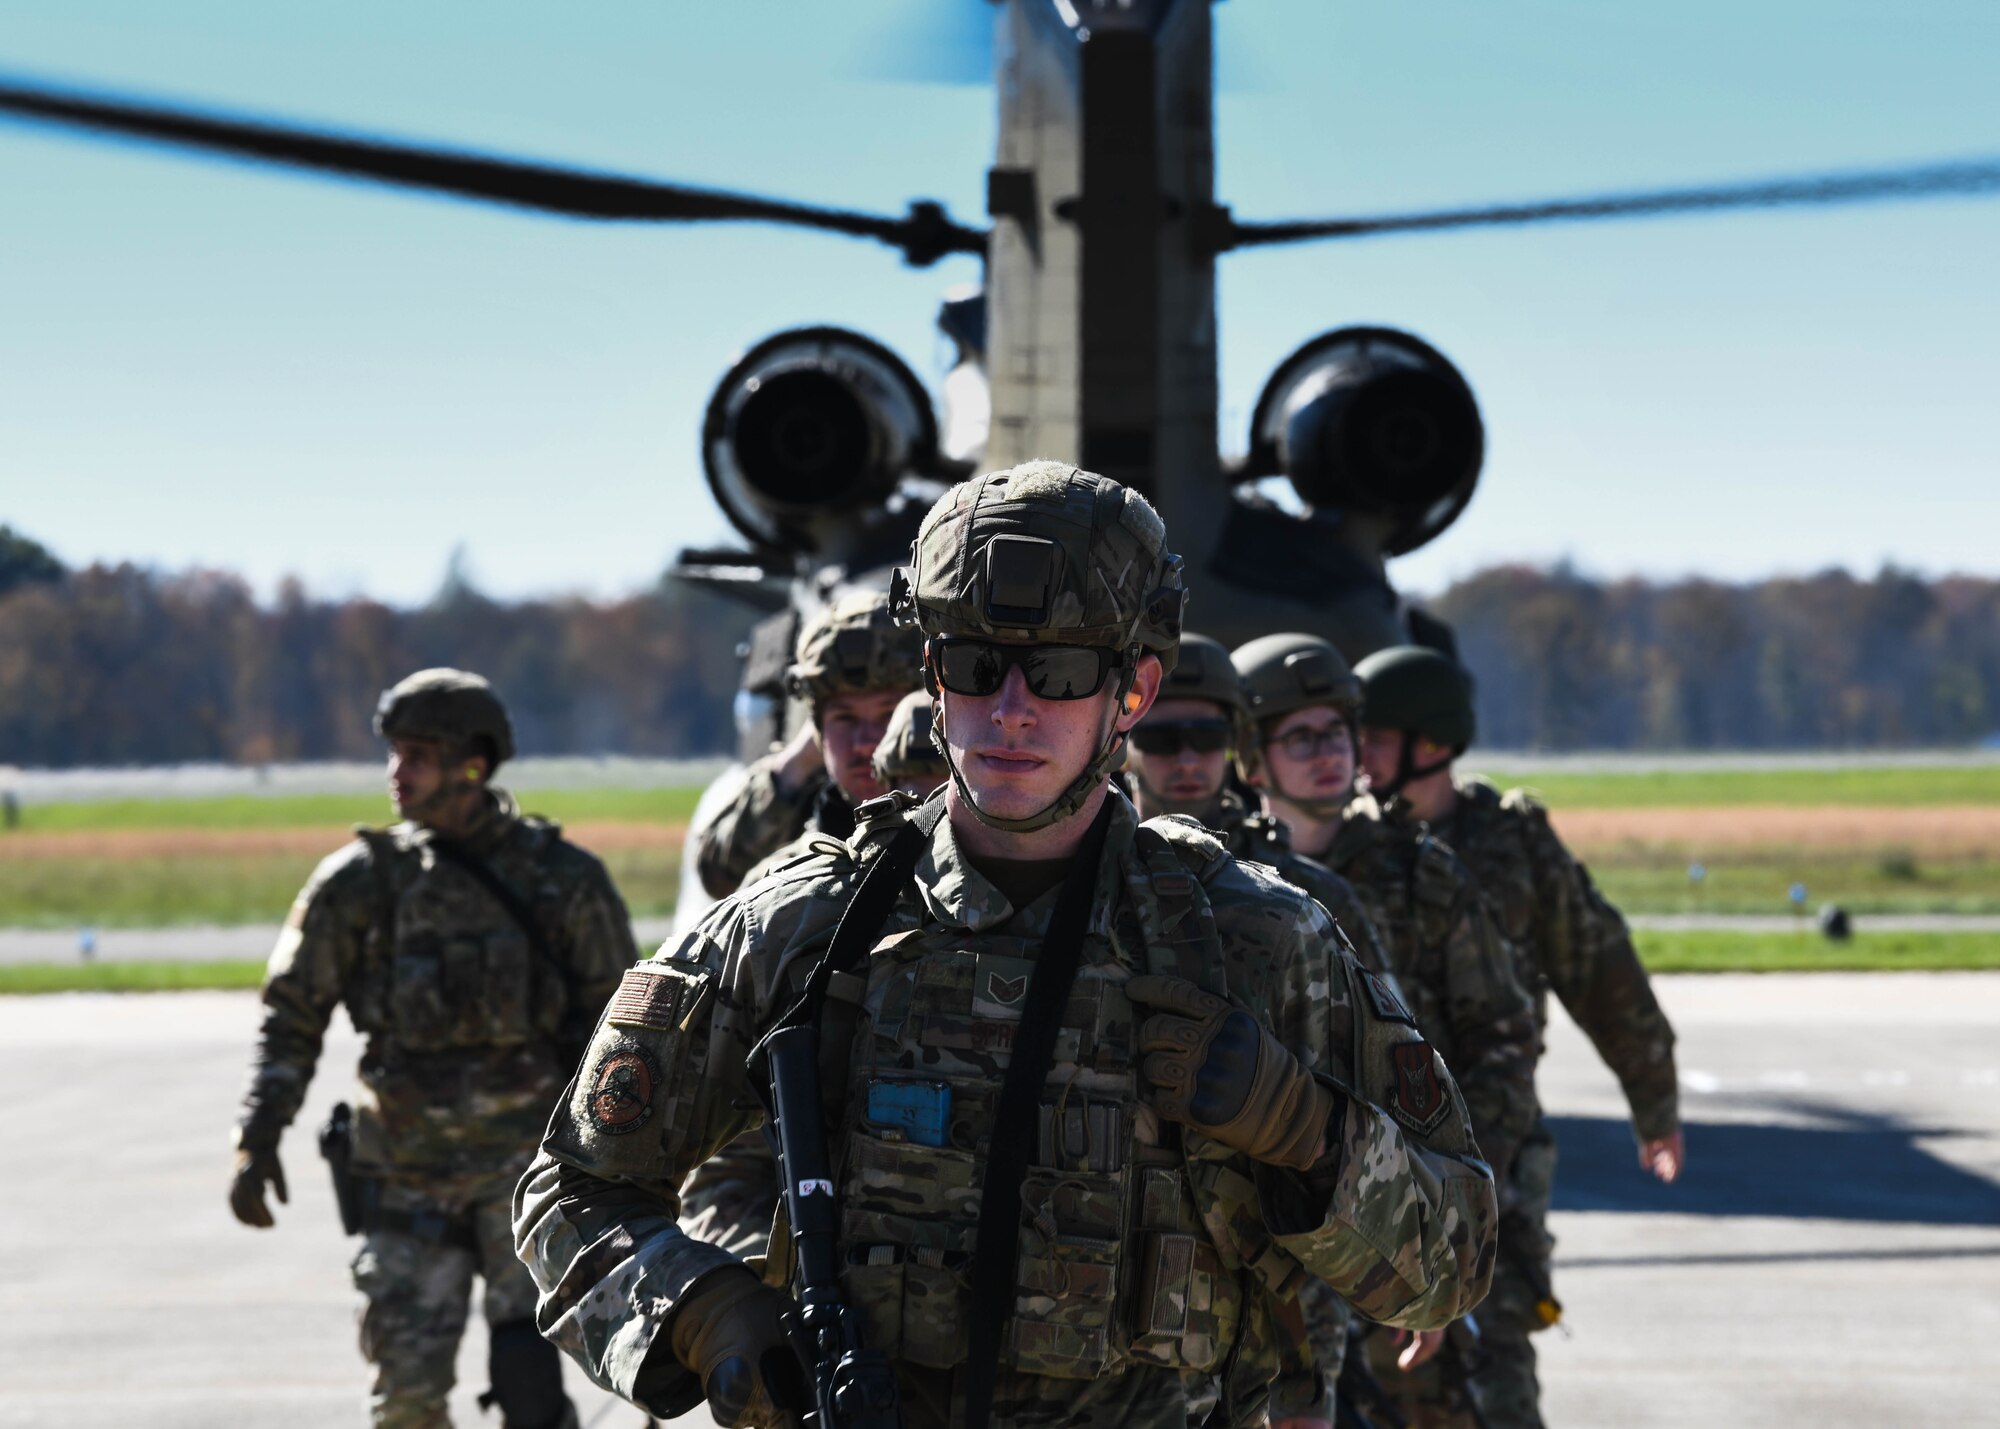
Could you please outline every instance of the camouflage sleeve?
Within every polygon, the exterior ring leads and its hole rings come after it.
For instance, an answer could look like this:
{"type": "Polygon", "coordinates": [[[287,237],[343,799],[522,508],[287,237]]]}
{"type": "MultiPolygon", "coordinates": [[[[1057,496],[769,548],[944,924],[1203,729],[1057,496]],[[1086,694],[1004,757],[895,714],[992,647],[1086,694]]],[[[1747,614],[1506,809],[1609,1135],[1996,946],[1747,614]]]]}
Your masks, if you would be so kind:
{"type": "Polygon", "coordinates": [[[556,1038],[559,1046],[580,1054],[625,971],[638,961],[639,955],[627,906],[600,859],[576,849],[580,861],[563,909],[564,956],[570,981],[569,1004],[556,1038]]]}
{"type": "Polygon", "coordinates": [[[1530,813],[1529,826],[1542,920],[1542,968],[1550,987],[1618,1079],[1630,1106],[1637,1137],[1647,1141],[1670,1135],[1679,1126],[1677,1073],[1673,1051],[1674,1033],[1656,997],[1621,914],[1604,899],[1586,870],[1561,842],[1538,807],[1530,813]]]}
{"type": "Polygon", "coordinates": [[[742,1256],[765,1253],[779,1196],[777,1162],[761,1132],[745,1132],[695,1169],[681,1187],[681,1227],[690,1236],[716,1244],[742,1256]]]}
{"type": "Polygon", "coordinates": [[[777,774],[779,757],[775,752],[750,764],[740,788],[703,825],[689,832],[695,844],[695,865],[704,889],[714,898],[726,897],[741,887],[748,871],[804,832],[815,800],[826,776],[818,770],[795,791],[783,790],[777,774]]]}
{"type": "Polygon", "coordinates": [[[240,1144],[274,1146],[298,1113],[314,1071],[328,1023],[360,955],[370,921],[376,911],[371,857],[367,844],[357,840],[319,864],[297,898],[271,955],[261,993],[263,1015],[238,1122],[240,1144]]]}
{"type": "Polygon", "coordinates": [[[1441,1058],[1424,1042],[1390,982],[1365,972],[1344,950],[1328,957],[1337,937],[1323,908],[1271,879],[1265,887],[1284,889],[1293,916],[1285,921],[1266,895],[1250,924],[1251,899],[1235,897],[1232,881],[1263,882],[1259,875],[1239,865],[1210,888],[1224,947],[1251,964],[1230,969],[1230,986],[1268,988],[1266,1009],[1277,1035],[1342,1096],[1330,1147],[1317,1165],[1302,1176],[1260,1167],[1256,1209],[1261,1232],[1308,1275],[1324,1280],[1359,1312],[1378,1322],[1418,1328],[1441,1326],[1465,1312],[1485,1295],[1492,1272],[1497,1206],[1491,1170],[1480,1158],[1462,1100],[1441,1058]]]}
{"type": "Polygon", "coordinates": [[[1443,1015],[1449,1024],[1454,1072],[1463,1091],[1479,1147],[1497,1174],[1505,1175],[1521,1142],[1538,1118],[1534,1074],[1539,1042],[1532,999],[1520,981],[1514,961],[1495,931],[1468,870],[1438,843],[1427,839],[1421,856],[1433,867],[1420,877],[1420,897],[1436,897],[1445,992],[1443,1015]],[[1427,895],[1423,883],[1437,891],[1427,895]]]}
{"type": "Polygon", "coordinates": [[[594,1382],[663,1416],[682,1412],[700,1400],[700,1385],[666,1354],[648,1366],[647,1357],[676,1305],[702,1277],[742,1262],[719,1246],[690,1238],[677,1224],[680,1185],[695,1166],[760,1120],[745,1068],[772,993],[756,974],[757,963],[779,964],[788,950],[825,938],[844,890],[818,879],[825,863],[761,886],[759,899],[726,898],[677,946],[627,971],[514,1199],[515,1246],[540,1287],[537,1322],[548,1337],[575,1358],[594,1382]]]}

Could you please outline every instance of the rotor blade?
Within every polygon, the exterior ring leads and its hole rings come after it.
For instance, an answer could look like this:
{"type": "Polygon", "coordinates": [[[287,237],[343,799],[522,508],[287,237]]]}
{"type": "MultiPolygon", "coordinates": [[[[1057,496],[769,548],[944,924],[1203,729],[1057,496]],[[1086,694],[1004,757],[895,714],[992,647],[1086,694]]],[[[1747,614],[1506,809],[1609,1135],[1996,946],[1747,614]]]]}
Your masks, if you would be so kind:
{"type": "Polygon", "coordinates": [[[1220,250],[1324,238],[1352,238],[1387,233],[1639,217],[1683,213],[1897,201],[2000,192],[2000,158],[1911,165],[1892,169],[1788,178],[1702,188],[1653,191],[1399,215],[1298,222],[1230,223],[1221,240],[1220,250]]]}
{"type": "Polygon", "coordinates": [[[914,203],[908,216],[895,218],[349,136],[322,134],[270,124],[24,84],[0,76],[0,116],[82,128],[287,167],[300,168],[572,217],[605,221],[766,221],[873,238],[902,249],[910,263],[927,264],[949,253],[984,253],[985,234],[953,223],[936,203],[914,203]]]}

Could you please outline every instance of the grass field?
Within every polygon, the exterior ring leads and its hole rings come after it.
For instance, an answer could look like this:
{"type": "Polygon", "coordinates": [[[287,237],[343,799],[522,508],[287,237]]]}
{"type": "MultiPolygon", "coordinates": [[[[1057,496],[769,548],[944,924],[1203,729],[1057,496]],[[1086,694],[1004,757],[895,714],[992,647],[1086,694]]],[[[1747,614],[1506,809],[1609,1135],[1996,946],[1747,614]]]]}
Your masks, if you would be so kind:
{"type": "MultiPolygon", "coordinates": [[[[1648,771],[1592,773],[1490,771],[1501,784],[1527,783],[1547,801],[1564,836],[1587,861],[1611,900],[1633,913],[1779,913],[1789,910],[1789,887],[1803,882],[1809,905],[1837,901],[1857,913],[2000,913],[2000,765],[1970,767],[1648,771]],[[1697,861],[1707,874],[1698,886],[1687,875],[1697,861]]],[[[0,834],[0,927],[131,927],[278,921],[317,860],[343,843],[353,822],[386,822],[388,801],[373,794],[211,797],[29,805],[19,830],[0,834]]],[[[526,797],[527,807],[563,821],[578,841],[604,857],[636,917],[670,914],[676,893],[681,838],[699,791],[691,788],[554,790],[526,797]]]]}
{"type": "Polygon", "coordinates": [[[1935,971],[2000,969],[2000,935],[1950,932],[1880,933],[1861,932],[1845,943],[1832,943],[1807,927],[1795,933],[1748,934],[1722,931],[1640,931],[1635,938],[1646,967],[1656,973],[1823,971],[1935,971]]]}
{"type": "MultiPolygon", "coordinates": [[[[1964,933],[1857,934],[1849,943],[1833,944],[1807,929],[1796,933],[1754,934],[1703,931],[1641,932],[1636,937],[1647,967],[1658,974],[1708,972],[2000,970],[2000,935],[1964,933]]],[[[153,961],[76,964],[0,964],[0,995],[26,995],[81,991],[137,992],[253,989],[260,986],[265,968],[261,961],[218,960],[181,962],[153,961]]]]}
{"type": "Polygon", "coordinates": [[[1770,804],[1780,805],[1913,806],[2000,804],[2000,764],[1965,767],[1870,767],[1824,770],[1778,768],[1746,771],[1687,770],[1578,774],[1541,771],[1510,773],[1502,763],[1484,767],[1475,756],[1466,767],[1504,788],[1523,784],[1537,791],[1552,808],[1646,808],[1680,806],[1711,807],[1770,804]]]}
{"type": "MultiPolygon", "coordinates": [[[[91,801],[30,805],[23,809],[19,833],[145,829],[251,829],[346,828],[356,823],[385,824],[394,820],[387,796],[334,794],[91,801]]],[[[686,822],[701,792],[700,787],[635,789],[551,790],[522,796],[524,809],[567,823],[582,821],[686,822]]]]}

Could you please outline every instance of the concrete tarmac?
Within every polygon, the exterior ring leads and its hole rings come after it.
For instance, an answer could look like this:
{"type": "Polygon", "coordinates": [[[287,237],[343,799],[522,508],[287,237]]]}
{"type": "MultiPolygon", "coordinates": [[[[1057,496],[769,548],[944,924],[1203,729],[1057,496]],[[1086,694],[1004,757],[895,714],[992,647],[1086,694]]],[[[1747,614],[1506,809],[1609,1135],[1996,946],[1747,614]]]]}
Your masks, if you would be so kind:
{"type": "MultiPolygon", "coordinates": [[[[1575,1028],[1558,1019],[1543,1072],[1543,1093],[1563,1142],[1556,1277],[1568,1327],[1540,1336],[1550,1425],[1676,1426],[1713,1422],[1827,1426],[2000,1422],[2000,1084],[2000,974],[1667,977],[1659,989],[1680,1031],[1690,1164],[1680,1184],[1662,1188],[1638,1171],[1616,1087],[1575,1028]]],[[[362,1424],[365,1370],[355,1349],[348,1257],[310,1130],[351,1087],[357,1042],[342,1023],[333,1033],[305,1115],[283,1148],[292,1198],[274,1232],[242,1229],[227,1213],[228,1128],[257,1016],[249,993],[0,998],[0,1085],[7,1089],[8,1150],[0,1190],[0,1426],[282,1426],[304,1429],[362,1424]]],[[[472,1400],[484,1383],[484,1336],[474,1313],[453,1410],[461,1427],[484,1423],[472,1400]]],[[[585,1423],[635,1429],[642,1417],[591,1389],[569,1370],[585,1423]]]]}

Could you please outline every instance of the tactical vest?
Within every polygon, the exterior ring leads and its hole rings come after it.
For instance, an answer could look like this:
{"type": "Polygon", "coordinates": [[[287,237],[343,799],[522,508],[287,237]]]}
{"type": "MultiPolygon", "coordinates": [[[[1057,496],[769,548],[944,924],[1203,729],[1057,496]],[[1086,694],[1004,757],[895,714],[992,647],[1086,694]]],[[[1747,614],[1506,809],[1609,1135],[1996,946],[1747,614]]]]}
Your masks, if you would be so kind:
{"type": "Polygon", "coordinates": [[[1455,1051],[1447,1042],[1452,1021],[1439,1001],[1450,980],[1445,964],[1463,885],[1451,853],[1428,833],[1405,834],[1358,818],[1342,828],[1329,852],[1327,862],[1350,883],[1363,906],[1388,957],[1409,1010],[1449,1064],[1455,1051]]]}
{"type": "Polygon", "coordinates": [[[1533,822],[1547,822],[1544,807],[1519,788],[1503,794],[1482,781],[1469,781],[1460,787],[1460,804],[1451,829],[1453,847],[1475,876],[1483,904],[1496,932],[1510,952],[1517,978],[1533,994],[1538,1027],[1546,1028],[1549,986],[1540,939],[1548,934],[1551,919],[1559,910],[1542,905],[1530,832],[1533,822]]]}
{"type": "MultiPolygon", "coordinates": [[[[1258,1205],[1243,1159],[1205,1138],[1161,1122],[1136,1096],[1137,1013],[1122,991],[1123,979],[1142,970],[1169,973],[1222,992],[1220,942],[1202,881],[1226,859],[1221,845],[1186,820],[1167,831],[1145,824],[1135,833],[1134,870],[1117,896],[1111,935],[1088,935],[1061,1026],[1022,1191],[1023,1226],[1002,1365],[1023,1373],[1087,1380],[1142,1364],[1217,1374],[1236,1342],[1251,1283],[1295,1284],[1296,1269],[1238,1209],[1258,1205]]],[[[858,1005],[838,1146],[848,1295],[865,1320],[868,1345],[914,1364],[948,1370],[964,1362],[968,1285],[985,1161],[981,1135],[992,1123],[1040,938],[966,934],[932,925],[894,934],[878,944],[847,993],[858,1005]]]]}
{"type": "MultiPolygon", "coordinates": [[[[358,1030],[408,1054],[503,1049],[549,1038],[562,1021],[568,992],[560,972],[537,953],[525,930],[476,878],[401,830],[358,829],[370,848],[377,905],[344,998],[358,1030]]],[[[519,878],[520,841],[535,866],[560,834],[555,825],[525,817],[500,851],[501,875],[532,908],[537,889],[519,878]]]]}

